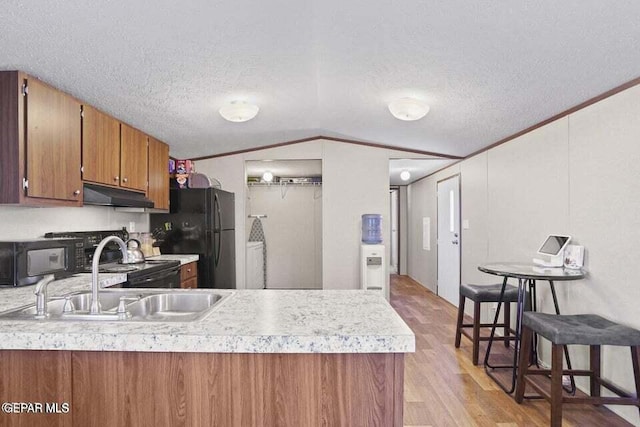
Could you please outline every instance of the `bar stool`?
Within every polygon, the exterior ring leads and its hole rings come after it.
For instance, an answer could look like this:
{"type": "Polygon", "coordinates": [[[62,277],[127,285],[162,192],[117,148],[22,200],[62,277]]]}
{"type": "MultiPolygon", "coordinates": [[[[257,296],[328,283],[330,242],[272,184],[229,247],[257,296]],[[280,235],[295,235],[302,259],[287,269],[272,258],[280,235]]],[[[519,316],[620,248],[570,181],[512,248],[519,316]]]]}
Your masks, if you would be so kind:
{"type": "Polygon", "coordinates": [[[526,384],[530,385],[543,397],[551,403],[551,426],[562,426],[562,403],[577,403],[599,405],[603,404],[636,405],[640,410],[640,331],[610,321],[599,316],[590,314],[574,315],[558,315],[530,312],[524,312],[522,324],[522,336],[515,399],[519,404],[523,401],[526,384]],[[632,396],[601,377],[600,355],[601,345],[622,346],[630,347],[635,382],[636,396],[632,396]],[[533,332],[540,335],[552,342],[551,369],[537,369],[529,366],[529,354],[531,349],[533,332]],[[564,345],[590,345],[590,370],[563,369],[563,349],[564,345]],[[562,375],[590,376],[590,397],[563,396],[562,375]],[[530,379],[528,375],[551,375],[551,388],[549,394],[530,379]],[[601,385],[621,397],[601,397],[601,385]]]}
{"type": "MultiPolygon", "coordinates": [[[[480,341],[488,341],[490,337],[480,337],[480,328],[489,328],[493,327],[493,323],[480,323],[480,309],[482,303],[499,303],[502,284],[484,285],[480,285],[460,284],[460,296],[455,343],[456,348],[460,348],[461,336],[463,335],[470,339],[473,345],[472,352],[472,361],[474,365],[478,365],[479,347],[480,341]],[[474,303],[473,323],[463,323],[464,317],[464,310],[466,298],[471,299],[474,303]],[[471,336],[464,328],[474,328],[471,336]]],[[[505,346],[509,347],[510,333],[515,332],[510,329],[510,303],[518,301],[518,289],[510,285],[506,285],[505,292],[503,296],[504,314],[504,322],[495,326],[504,328],[504,340],[505,346]]]]}

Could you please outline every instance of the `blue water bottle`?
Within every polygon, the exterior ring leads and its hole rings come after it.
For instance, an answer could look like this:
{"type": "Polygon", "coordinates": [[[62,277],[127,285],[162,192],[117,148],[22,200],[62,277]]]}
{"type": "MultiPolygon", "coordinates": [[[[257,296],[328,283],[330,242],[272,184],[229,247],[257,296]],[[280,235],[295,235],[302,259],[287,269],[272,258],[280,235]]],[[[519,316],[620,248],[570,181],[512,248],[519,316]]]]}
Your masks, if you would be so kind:
{"type": "Polygon", "coordinates": [[[381,225],[382,219],[382,215],[378,214],[362,214],[362,243],[367,244],[378,244],[382,243],[382,229],[381,225]]]}

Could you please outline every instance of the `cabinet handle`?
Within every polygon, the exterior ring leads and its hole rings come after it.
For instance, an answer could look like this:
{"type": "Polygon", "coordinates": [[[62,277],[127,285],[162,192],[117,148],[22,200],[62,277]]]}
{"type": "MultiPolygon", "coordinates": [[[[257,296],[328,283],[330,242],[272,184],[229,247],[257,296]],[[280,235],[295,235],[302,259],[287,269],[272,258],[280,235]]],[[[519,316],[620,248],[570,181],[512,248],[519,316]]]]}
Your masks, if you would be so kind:
{"type": "Polygon", "coordinates": [[[128,183],[128,179],[126,177],[121,180],[126,183],[127,181],[128,183]]]}
{"type": "Polygon", "coordinates": [[[115,180],[116,182],[120,179],[119,176],[115,176],[114,178],[114,182],[115,180]]]}
{"type": "Polygon", "coordinates": [[[190,273],[191,271],[190,267],[189,269],[188,267],[187,272],[190,273]]]}
{"type": "Polygon", "coordinates": [[[76,190],[72,193],[76,196],[78,196],[80,194],[80,190],[76,190]]]}

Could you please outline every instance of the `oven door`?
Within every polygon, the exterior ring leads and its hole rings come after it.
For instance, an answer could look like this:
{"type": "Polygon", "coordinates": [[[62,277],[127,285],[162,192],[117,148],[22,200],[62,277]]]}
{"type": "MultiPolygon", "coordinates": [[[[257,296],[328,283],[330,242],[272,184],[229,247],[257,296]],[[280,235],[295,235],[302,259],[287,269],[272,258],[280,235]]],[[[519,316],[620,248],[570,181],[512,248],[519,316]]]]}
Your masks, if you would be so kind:
{"type": "Polygon", "coordinates": [[[152,275],[131,279],[122,285],[125,288],[180,288],[180,265],[174,267],[169,270],[153,273],[152,275]]]}

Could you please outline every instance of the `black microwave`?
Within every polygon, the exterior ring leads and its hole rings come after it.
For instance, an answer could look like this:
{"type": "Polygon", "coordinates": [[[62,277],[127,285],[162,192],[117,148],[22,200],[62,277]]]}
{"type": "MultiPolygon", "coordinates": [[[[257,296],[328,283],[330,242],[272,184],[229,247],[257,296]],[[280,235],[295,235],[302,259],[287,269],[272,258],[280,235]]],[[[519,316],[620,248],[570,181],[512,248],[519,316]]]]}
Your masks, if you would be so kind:
{"type": "Polygon", "coordinates": [[[22,286],[34,284],[47,274],[53,274],[57,279],[69,276],[82,270],[84,266],[84,245],[82,239],[74,238],[62,238],[58,239],[44,239],[4,242],[0,242],[0,286],[22,286]]]}

